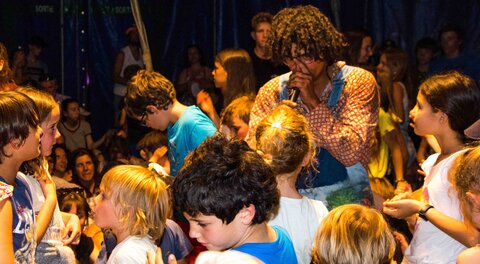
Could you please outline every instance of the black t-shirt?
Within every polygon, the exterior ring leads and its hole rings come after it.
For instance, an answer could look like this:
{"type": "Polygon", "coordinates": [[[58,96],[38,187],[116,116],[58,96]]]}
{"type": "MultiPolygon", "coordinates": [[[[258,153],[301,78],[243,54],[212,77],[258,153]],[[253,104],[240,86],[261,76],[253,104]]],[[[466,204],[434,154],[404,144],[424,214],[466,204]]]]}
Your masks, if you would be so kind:
{"type": "Polygon", "coordinates": [[[254,72],[256,79],[256,92],[267,82],[275,77],[280,75],[289,71],[288,67],[284,65],[275,65],[269,60],[265,60],[258,57],[252,49],[250,54],[252,61],[254,72]]]}

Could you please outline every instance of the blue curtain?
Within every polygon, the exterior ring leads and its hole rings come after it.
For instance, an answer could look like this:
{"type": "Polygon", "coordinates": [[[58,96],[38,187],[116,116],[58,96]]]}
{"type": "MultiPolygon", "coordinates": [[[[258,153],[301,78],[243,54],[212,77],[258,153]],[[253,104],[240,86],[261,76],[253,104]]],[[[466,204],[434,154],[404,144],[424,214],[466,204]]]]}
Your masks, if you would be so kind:
{"type": "MultiPolygon", "coordinates": [[[[401,1],[387,0],[319,0],[315,1],[287,0],[161,0],[154,1],[139,0],[143,19],[147,30],[154,68],[169,78],[174,82],[185,63],[185,47],[194,43],[202,47],[206,64],[212,65],[215,54],[224,48],[233,47],[252,48],[254,44],[250,36],[250,18],[259,11],[266,11],[274,14],[284,7],[309,4],[316,6],[332,20],[340,30],[349,30],[361,27],[369,29],[377,43],[389,38],[413,55],[413,49],[416,41],[425,36],[437,37],[438,30],[446,23],[456,23],[465,30],[464,49],[478,52],[480,45],[480,0],[405,0],[401,1]]],[[[117,53],[125,44],[125,29],[134,24],[129,0],[16,0],[14,1],[0,1],[0,41],[5,43],[11,51],[19,45],[24,46],[32,35],[41,35],[49,44],[42,54],[42,58],[49,66],[50,72],[59,77],[63,76],[63,92],[80,100],[93,114],[90,118],[96,138],[113,125],[112,92],[112,66],[117,53]]]]}

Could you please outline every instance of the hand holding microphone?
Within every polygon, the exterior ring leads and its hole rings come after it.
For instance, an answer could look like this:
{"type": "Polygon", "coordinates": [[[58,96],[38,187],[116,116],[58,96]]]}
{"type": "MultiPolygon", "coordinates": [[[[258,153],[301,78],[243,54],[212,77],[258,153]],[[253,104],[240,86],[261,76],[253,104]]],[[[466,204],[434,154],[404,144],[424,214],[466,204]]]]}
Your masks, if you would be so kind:
{"type": "Polygon", "coordinates": [[[290,97],[289,95],[289,100],[290,100],[294,102],[296,102],[297,101],[300,94],[300,89],[297,87],[292,87],[291,90],[290,97]]]}

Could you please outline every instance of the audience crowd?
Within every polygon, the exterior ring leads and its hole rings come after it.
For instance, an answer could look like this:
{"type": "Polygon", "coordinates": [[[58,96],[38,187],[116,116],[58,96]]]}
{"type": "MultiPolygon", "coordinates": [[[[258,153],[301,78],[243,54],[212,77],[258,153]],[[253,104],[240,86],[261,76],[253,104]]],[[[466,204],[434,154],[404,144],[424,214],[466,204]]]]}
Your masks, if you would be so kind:
{"type": "Polygon", "coordinates": [[[205,65],[199,45],[187,46],[185,67],[174,83],[158,72],[145,70],[136,27],[126,29],[127,45],[118,54],[113,65],[114,127],[97,139],[93,139],[89,113],[76,99],[59,93],[57,81],[40,58],[46,43],[40,36],[31,37],[27,51],[20,49],[9,52],[0,42],[0,258],[2,263],[286,263],[480,263],[480,59],[462,51],[463,31],[455,25],[446,25],[439,33],[438,40],[426,37],[417,42],[414,60],[409,60],[408,53],[389,39],[377,44],[365,28],[340,33],[322,12],[310,5],[282,9],[275,16],[261,11],[251,21],[254,49],[229,48],[221,51],[215,57],[213,70],[205,65]]]}

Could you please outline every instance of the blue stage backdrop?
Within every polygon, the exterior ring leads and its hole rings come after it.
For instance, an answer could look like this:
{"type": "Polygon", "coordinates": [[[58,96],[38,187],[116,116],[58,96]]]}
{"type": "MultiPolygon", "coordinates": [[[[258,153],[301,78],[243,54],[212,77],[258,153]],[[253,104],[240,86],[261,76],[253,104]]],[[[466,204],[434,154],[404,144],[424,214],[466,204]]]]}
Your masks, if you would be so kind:
{"type": "MultiPolygon", "coordinates": [[[[328,15],[340,30],[347,30],[363,27],[371,30],[376,44],[388,38],[393,40],[412,54],[415,42],[425,36],[436,37],[439,30],[445,23],[455,23],[463,27],[466,33],[464,44],[466,50],[478,52],[480,45],[480,2],[476,0],[408,0],[400,1],[378,0],[319,0],[315,1],[261,0],[139,0],[152,54],[154,69],[175,81],[185,62],[185,47],[194,43],[202,46],[206,62],[211,66],[215,55],[219,50],[230,47],[252,48],[253,42],[250,37],[250,18],[259,11],[267,11],[274,14],[283,7],[304,4],[312,4],[328,15]]],[[[58,77],[65,93],[80,100],[93,114],[90,118],[96,139],[113,125],[112,92],[112,66],[116,54],[125,44],[124,30],[134,24],[129,0],[16,0],[14,1],[0,1],[0,39],[12,51],[19,46],[25,47],[29,38],[34,35],[41,35],[49,43],[41,57],[49,66],[50,72],[58,77]]]]}

